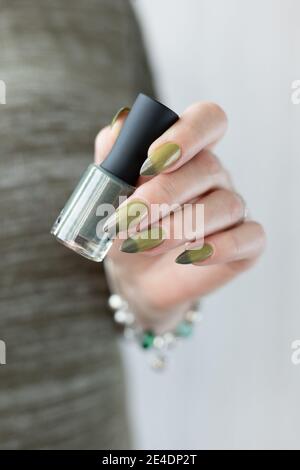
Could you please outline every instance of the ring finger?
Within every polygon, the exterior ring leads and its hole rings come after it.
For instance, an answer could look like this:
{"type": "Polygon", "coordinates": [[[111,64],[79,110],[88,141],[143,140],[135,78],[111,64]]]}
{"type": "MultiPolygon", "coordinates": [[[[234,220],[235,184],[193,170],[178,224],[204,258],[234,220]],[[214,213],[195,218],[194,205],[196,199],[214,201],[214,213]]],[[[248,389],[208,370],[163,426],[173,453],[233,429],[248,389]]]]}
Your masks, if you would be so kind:
{"type": "Polygon", "coordinates": [[[191,204],[186,204],[170,216],[164,218],[157,224],[152,224],[144,230],[134,233],[124,241],[121,247],[121,251],[129,253],[145,252],[153,256],[164,253],[188,242],[196,240],[201,240],[211,234],[222,231],[237,224],[243,220],[245,212],[245,205],[243,199],[236,193],[230,190],[220,189],[214,191],[191,204]]]}
{"type": "Polygon", "coordinates": [[[154,223],[169,214],[175,206],[178,207],[216,188],[220,188],[228,190],[233,187],[227,173],[224,169],[216,156],[208,150],[203,150],[190,161],[176,171],[171,174],[162,174],[140,186],[130,198],[118,208],[116,212],[106,222],[104,229],[111,232],[127,231],[129,227],[132,229],[141,223],[141,230],[145,222],[142,220],[148,216],[148,220],[154,223]]]}

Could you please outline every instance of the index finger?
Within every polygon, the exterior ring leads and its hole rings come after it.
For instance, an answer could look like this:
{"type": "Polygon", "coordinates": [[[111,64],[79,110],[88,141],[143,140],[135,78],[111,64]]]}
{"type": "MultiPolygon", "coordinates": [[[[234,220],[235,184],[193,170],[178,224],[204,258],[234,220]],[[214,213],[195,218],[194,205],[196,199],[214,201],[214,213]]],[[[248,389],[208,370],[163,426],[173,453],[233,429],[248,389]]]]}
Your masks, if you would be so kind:
{"type": "Polygon", "coordinates": [[[200,102],[194,104],[187,108],[178,121],[172,126],[149,147],[148,156],[141,169],[141,175],[146,176],[153,176],[162,172],[168,173],[177,169],[193,158],[197,153],[206,148],[210,148],[218,142],[222,138],[226,131],[227,127],[227,116],[221,107],[215,103],[205,102],[200,102]]]}

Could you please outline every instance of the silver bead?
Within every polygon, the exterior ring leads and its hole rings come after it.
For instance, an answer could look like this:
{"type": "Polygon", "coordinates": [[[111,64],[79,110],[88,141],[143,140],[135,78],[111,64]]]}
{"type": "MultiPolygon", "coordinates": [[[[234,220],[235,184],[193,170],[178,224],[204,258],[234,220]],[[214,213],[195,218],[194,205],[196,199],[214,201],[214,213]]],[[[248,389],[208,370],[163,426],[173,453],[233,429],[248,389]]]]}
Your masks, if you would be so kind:
{"type": "Polygon", "coordinates": [[[165,344],[167,347],[171,347],[174,346],[177,340],[174,334],[170,332],[168,332],[164,334],[163,337],[165,344]]]}
{"type": "Polygon", "coordinates": [[[165,369],[166,365],[166,359],[164,356],[160,355],[157,355],[153,357],[151,361],[151,367],[155,370],[161,370],[165,369]]]}
{"type": "Polygon", "coordinates": [[[115,319],[116,323],[121,324],[123,325],[128,324],[128,312],[125,310],[117,310],[114,314],[114,321],[115,319]]]}
{"type": "Polygon", "coordinates": [[[119,295],[115,294],[114,294],[109,297],[108,302],[109,305],[112,310],[117,310],[122,308],[124,303],[122,299],[119,295]]]}
{"type": "Polygon", "coordinates": [[[156,349],[163,349],[165,345],[165,341],[163,337],[161,336],[157,336],[154,338],[153,345],[156,349]]]}

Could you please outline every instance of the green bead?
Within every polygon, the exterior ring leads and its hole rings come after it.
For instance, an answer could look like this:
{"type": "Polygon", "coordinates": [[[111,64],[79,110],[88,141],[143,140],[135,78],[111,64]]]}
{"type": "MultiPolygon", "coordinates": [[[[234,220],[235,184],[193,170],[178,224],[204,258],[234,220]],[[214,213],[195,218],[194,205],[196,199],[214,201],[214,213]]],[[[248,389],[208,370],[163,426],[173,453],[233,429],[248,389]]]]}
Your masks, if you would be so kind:
{"type": "Polygon", "coordinates": [[[182,337],[188,337],[192,334],[193,330],[193,326],[190,322],[184,321],[183,321],[177,326],[176,331],[176,335],[182,337]]]}
{"type": "Polygon", "coordinates": [[[151,331],[147,331],[143,333],[141,340],[141,345],[144,349],[148,349],[152,347],[153,345],[154,340],[155,336],[153,332],[151,331]]]}

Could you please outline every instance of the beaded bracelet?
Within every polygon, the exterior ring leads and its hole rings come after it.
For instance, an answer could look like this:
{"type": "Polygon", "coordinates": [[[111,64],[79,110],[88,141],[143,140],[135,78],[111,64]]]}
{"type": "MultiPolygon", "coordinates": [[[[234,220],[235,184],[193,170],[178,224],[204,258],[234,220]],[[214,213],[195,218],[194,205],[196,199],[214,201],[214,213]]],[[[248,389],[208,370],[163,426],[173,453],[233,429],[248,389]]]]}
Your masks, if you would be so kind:
{"type": "Polygon", "coordinates": [[[152,351],[151,359],[150,363],[153,369],[160,370],[165,368],[167,361],[167,355],[170,349],[174,347],[180,340],[190,337],[193,331],[195,323],[202,321],[202,316],[199,311],[200,303],[196,302],[191,309],[186,312],[182,321],[178,323],[175,329],[158,335],[153,330],[143,330],[137,323],[134,315],[130,310],[128,304],[120,295],[112,294],[109,298],[108,302],[109,306],[113,311],[116,324],[123,328],[124,337],[128,340],[136,342],[142,349],[152,351]]]}

